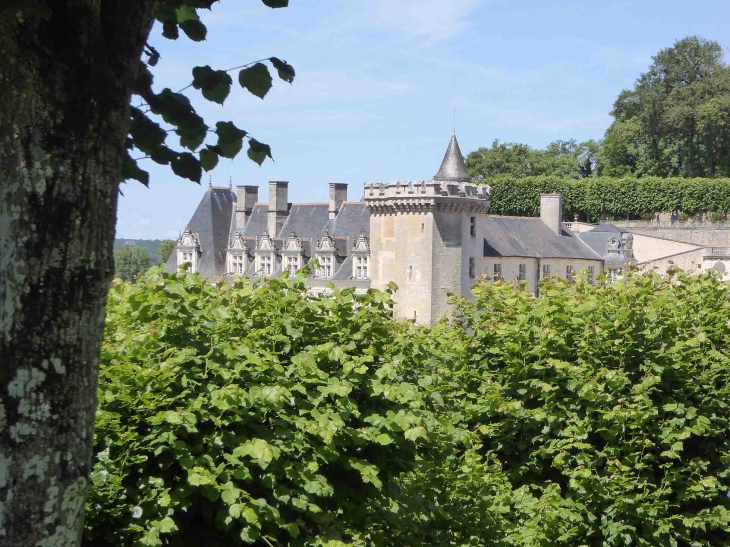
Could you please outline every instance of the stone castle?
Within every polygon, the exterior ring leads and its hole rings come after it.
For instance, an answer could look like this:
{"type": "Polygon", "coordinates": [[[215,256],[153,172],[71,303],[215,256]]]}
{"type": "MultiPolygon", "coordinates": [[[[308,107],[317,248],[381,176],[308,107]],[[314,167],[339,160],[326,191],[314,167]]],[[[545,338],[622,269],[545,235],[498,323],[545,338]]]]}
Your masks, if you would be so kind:
{"type": "MultiPolygon", "coordinates": [[[[395,296],[395,315],[429,325],[448,312],[447,296],[450,292],[471,298],[471,286],[480,278],[524,281],[528,289],[537,293],[539,279],[555,275],[571,278],[580,271],[591,281],[606,268],[612,277],[618,277],[624,268],[638,264],[635,250],[656,248],[656,243],[608,223],[596,227],[562,222],[562,197],[556,193],[541,195],[540,218],[489,216],[489,185],[472,183],[455,135],[451,139],[441,165],[433,180],[366,184],[361,201],[349,201],[347,184],[329,183],[329,203],[288,203],[288,182],[270,181],[268,203],[258,201],[258,186],[209,187],[167,262],[167,270],[174,273],[181,264],[190,263],[191,271],[213,278],[230,276],[271,277],[286,271],[293,273],[315,257],[320,265],[307,280],[312,292],[323,292],[330,283],[337,287],[353,287],[358,291],[386,288],[392,280],[400,287],[395,296]]],[[[669,244],[665,258],[678,249],[669,244]]]]}

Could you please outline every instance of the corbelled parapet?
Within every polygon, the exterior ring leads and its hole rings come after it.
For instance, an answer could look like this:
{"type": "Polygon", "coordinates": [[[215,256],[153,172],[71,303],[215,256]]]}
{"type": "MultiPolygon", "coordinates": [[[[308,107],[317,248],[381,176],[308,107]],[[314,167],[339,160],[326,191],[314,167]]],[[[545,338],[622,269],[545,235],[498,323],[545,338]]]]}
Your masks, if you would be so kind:
{"type": "Polygon", "coordinates": [[[368,204],[371,214],[411,213],[434,212],[465,212],[479,214],[485,214],[489,212],[490,203],[489,186],[465,182],[432,181],[399,181],[388,183],[365,184],[364,201],[368,204]]]}

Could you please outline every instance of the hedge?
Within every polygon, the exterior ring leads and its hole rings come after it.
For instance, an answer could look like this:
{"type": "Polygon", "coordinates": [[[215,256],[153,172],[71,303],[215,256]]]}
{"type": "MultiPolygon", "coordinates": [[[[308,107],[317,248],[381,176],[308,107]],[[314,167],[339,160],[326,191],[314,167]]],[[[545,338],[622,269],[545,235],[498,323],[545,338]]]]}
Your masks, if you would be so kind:
{"type": "Polygon", "coordinates": [[[88,500],[84,545],[166,545],[172,547],[220,547],[234,545],[312,547],[386,547],[428,545],[443,547],[709,546],[730,545],[730,300],[730,286],[711,274],[628,275],[622,282],[594,285],[554,278],[541,281],[540,299],[511,284],[485,282],[475,288],[475,301],[453,298],[454,318],[427,328],[391,318],[392,290],[358,295],[350,288],[326,296],[307,294],[304,276],[212,286],[193,274],[166,275],[155,267],[138,284],[116,283],[110,294],[100,374],[92,490],[88,500]]]}
{"type": "Polygon", "coordinates": [[[530,216],[539,216],[539,193],[559,192],[563,197],[565,219],[572,219],[576,214],[583,218],[598,219],[604,217],[633,217],[667,211],[680,211],[686,214],[693,214],[709,211],[730,212],[730,178],[709,179],[705,178],[661,178],[657,177],[625,178],[600,177],[577,180],[548,176],[518,178],[504,177],[480,181],[491,186],[491,213],[499,215],[530,216]]]}

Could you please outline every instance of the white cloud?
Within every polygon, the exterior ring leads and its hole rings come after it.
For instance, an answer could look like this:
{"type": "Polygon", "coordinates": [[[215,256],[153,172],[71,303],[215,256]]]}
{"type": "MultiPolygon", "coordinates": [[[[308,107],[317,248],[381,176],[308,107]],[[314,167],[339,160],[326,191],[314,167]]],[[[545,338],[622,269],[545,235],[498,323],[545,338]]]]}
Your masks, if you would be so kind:
{"type": "Polygon", "coordinates": [[[373,24],[411,36],[437,40],[451,37],[463,31],[465,27],[469,25],[468,16],[484,0],[373,0],[365,3],[360,15],[365,23],[369,25],[373,24]]]}

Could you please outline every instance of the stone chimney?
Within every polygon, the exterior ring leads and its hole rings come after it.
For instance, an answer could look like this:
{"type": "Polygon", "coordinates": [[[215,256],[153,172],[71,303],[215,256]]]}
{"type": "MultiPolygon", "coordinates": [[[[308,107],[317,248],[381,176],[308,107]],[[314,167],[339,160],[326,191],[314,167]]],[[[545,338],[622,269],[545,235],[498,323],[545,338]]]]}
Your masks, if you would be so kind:
{"type": "Polygon", "coordinates": [[[282,181],[269,181],[269,195],[268,218],[267,228],[271,238],[278,237],[281,229],[287,218],[289,213],[288,198],[288,182],[282,181]]]}
{"type": "Polygon", "coordinates": [[[558,235],[562,235],[562,196],[556,192],[553,192],[549,194],[541,194],[540,199],[540,219],[552,230],[558,235]]]}
{"type": "Polygon", "coordinates": [[[329,183],[329,219],[332,220],[336,218],[337,213],[338,213],[343,202],[347,200],[347,184],[341,183],[329,183]]]}
{"type": "Polygon", "coordinates": [[[239,230],[243,230],[247,221],[252,213],[252,210],[255,204],[258,200],[258,187],[246,185],[247,186],[236,186],[237,193],[236,214],[236,228],[239,230]]]}

